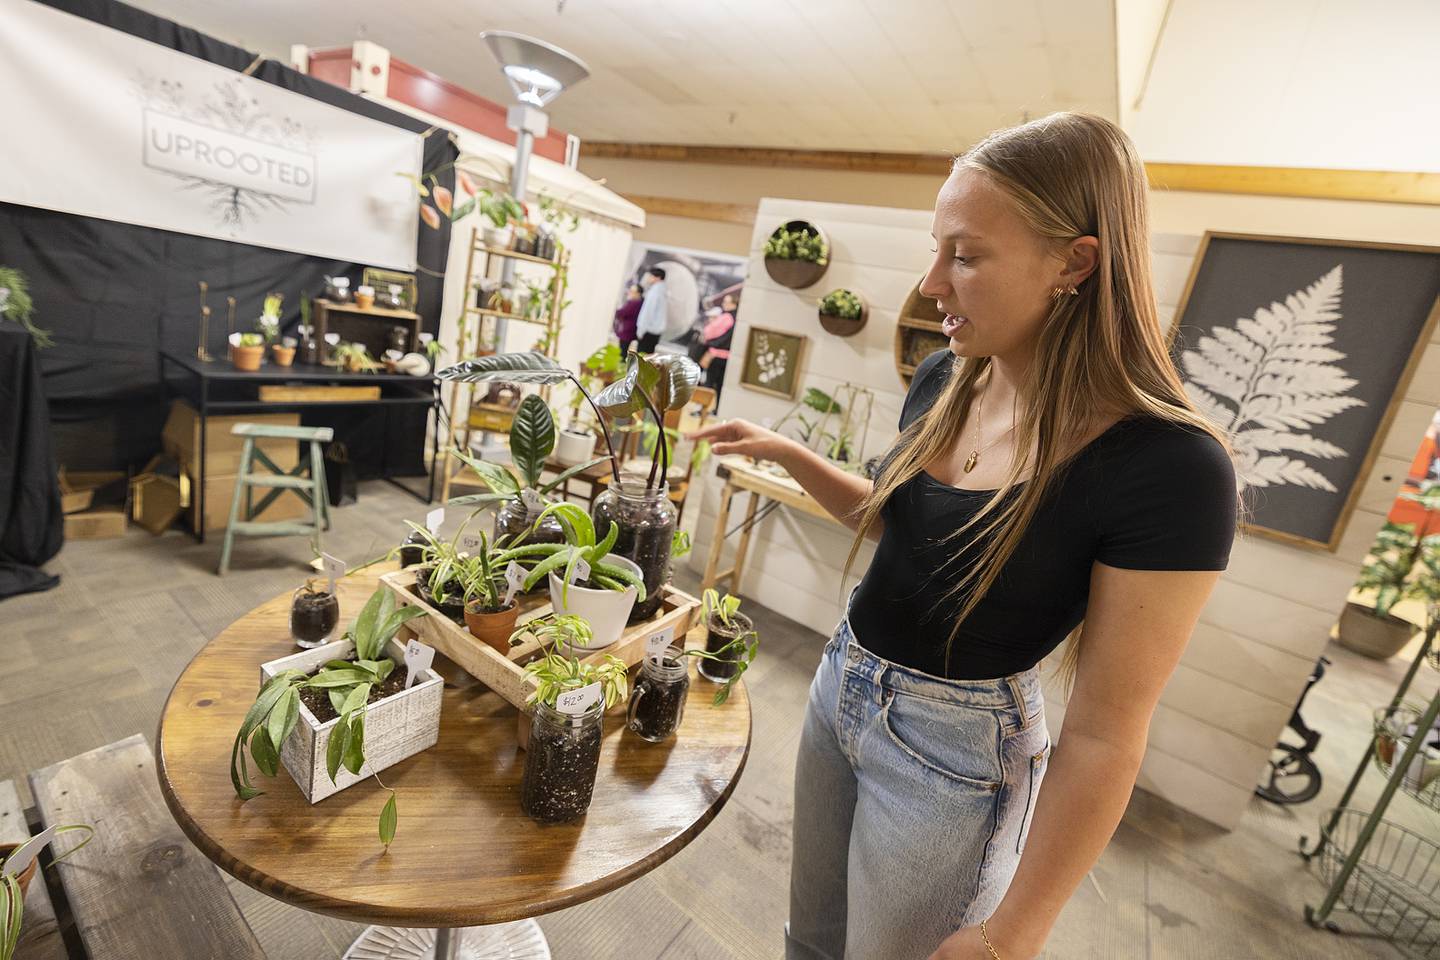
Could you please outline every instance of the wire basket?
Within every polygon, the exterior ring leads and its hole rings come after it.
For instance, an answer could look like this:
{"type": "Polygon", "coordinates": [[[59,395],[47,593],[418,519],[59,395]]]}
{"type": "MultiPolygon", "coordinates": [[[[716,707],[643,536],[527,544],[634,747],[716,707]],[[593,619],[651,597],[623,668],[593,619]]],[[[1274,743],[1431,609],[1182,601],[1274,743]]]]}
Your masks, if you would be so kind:
{"type": "MultiPolygon", "coordinates": [[[[1388,821],[1381,821],[1364,849],[1338,901],[1411,956],[1419,958],[1440,958],[1440,899],[1436,899],[1440,883],[1440,842],[1388,821]]],[[[1320,860],[1320,874],[1328,886],[1334,884],[1370,813],[1349,809],[1342,811],[1333,829],[1326,833],[1320,860]]]]}

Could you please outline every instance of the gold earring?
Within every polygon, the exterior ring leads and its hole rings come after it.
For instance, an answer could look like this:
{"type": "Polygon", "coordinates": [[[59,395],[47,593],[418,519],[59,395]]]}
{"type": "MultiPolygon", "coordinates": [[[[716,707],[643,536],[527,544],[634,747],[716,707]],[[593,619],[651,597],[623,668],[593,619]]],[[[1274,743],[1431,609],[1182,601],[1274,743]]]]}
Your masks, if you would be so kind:
{"type": "Polygon", "coordinates": [[[1065,292],[1064,288],[1056,286],[1052,291],[1050,298],[1053,302],[1058,303],[1064,294],[1065,292]]]}
{"type": "Polygon", "coordinates": [[[1073,284],[1068,288],[1068,292],[1071,296],[1075,296],[1079,294],[1078,288],[1073,284]]]}

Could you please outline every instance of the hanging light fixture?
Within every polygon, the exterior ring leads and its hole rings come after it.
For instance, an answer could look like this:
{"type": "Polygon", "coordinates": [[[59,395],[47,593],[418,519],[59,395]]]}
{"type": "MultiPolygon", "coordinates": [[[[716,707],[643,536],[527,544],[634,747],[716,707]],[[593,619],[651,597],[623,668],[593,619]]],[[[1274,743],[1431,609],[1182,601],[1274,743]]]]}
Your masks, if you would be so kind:
{"type": "MultiPolygon", "coordinates": [[[[563,92],[590,76],[586,63],[566,51],[546,42],[520,34],[506,31],[483,31],[480,36],[498,62],[517,102],[508,108],[506,116],[507,127],[516,133],[515,159],[509,192],[523,203],[534,139],[548,134],[548,118],[543,109],[563,92]]],[[[503,351],[508,321],[498,317],[496,326],[497,348],[503,351]]],[[[513,281],[514,261],[506,259],[502,269],[502,282],[513,281]]]]}

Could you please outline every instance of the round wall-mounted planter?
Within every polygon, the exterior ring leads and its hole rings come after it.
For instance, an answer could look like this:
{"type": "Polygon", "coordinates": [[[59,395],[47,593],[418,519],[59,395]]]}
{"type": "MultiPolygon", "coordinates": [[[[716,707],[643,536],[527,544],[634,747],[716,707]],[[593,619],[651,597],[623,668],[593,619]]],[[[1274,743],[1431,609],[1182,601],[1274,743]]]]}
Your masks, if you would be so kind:
{"type": "Polygon", "coordinates": [[[827,332],[835,336],[844,337],[849,337],[854,335],[864,328],[868,319],[868,305],[862,296],[852,291],[845,291],[855,296],[860,302],[860,315],[855,318],[844,317],[837,315],[825,313],[822,306],[819,313],[820,323],[827,332]]]}
{"type": "Polygon", "coordinates": [[[814,224],[803,220],[792,220],[780,226],[791,231],[805,230],[819,237],[825,248],[825,263],[819,263],[806,260],[788,259],[766,256],[764,261],[767,272],[773,280],[783,286],[794,289],[800,289],[812,286],[819,281],[828,268],[831,251],[828,239],[820,228],[814,224]]]}

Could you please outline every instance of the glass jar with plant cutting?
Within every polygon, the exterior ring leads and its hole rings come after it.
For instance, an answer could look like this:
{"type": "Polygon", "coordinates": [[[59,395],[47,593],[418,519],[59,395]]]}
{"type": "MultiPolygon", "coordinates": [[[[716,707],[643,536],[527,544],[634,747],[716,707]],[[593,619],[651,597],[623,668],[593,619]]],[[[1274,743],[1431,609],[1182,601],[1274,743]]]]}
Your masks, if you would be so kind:
{"type": "Polygon", "coordinates": [[[632,690],[627,712],[627,727],[643,739],[656,743],[663,742],[676,733],[682,720],[689,687],[689,674],[681,649],[676,646],[670,646],[658,656],[644,658],[632,690]]]}
{"type": "Polygon", "coordinates": [[[715,589],[707,589],[702,596],[702,614],[707,633],[704,654],[700,656],[697,668],[705,678],[714,682],[726,684],[726,691],[750,665],[758,650],[758,635],[750,618],[739,612],[741,599],[728,594],[722,597],[715,589]]]}
{"type": "Polygon", "coordinates": [[[293,593],[290,617],[290,629],[292,638],[301,648],[313,648],[330,641],[338,624],[340,613],[338,598],[329,590],[317,585],[320,581],[311,577],[293,593]]]}
{"type": "Polygon", "coordinates": [[[476,459],[458,450],[455,455],[471,468],[490,492],[453,498],[446,505],[479,507],[499,502],[494,531],[495,538],[506,537],[513,541],[523,535],[532,543],[562,543],[565,535],[555,519],[537,528],[536,520],[547,504],[547,496],[571,477],[604,461],[603,457],[589,460],[566,469],[549,482],[541,483],[546,462],[556,445],[556,430],[552,413],[543,399],[536,394],[529,394],[522,399],[512,419],[509,436],[511,459],[520,477],[501,464],[476,459]]]}
{"type": "Polygon", "coordinates": [[[540,822],[566,822],[584,815],[591,802],[599,760],[605,710],[625,699],[629,680],[624,662],[608,654],[598,663],[587,663],[565,650],[584,649],[590,642],[590,626],[582,617],[554,616],[529,623],[517,633],[534,635],[548,648],[544,655],[526,666],[524,673],[536,686],[527,699],[532,712],[522,787],[522,807],[529,816],[540,822]]]}
{"type": "MultiPolygon", "coordinates": [[[[352,659],[333,659],[311,675],[293,669],[280,672],[264,685],[244,719],[233,744],[230,771],[232,785],[243,802],[263,794],[252,783],[245,752],[265,776],[277,775],[282,748],[299,721],[301,702],[320,724],[339,718],[330,734],[326,755],[326,770],[333,784],[342,765],[353,774],[358,774],[365,762],[365,717],[367,706],[406,689],[407,670],[385,654],[387,646],[405,623],[426,613],[422,608],[409,605],[396,608],[393,593],[383,587],[373,593],[345,636],[353,642],[352,659]]],[[[390,795],[380,814],[380,839],[388,847],[395,834],[397,815],[395,793],[375,778],[390,795]]]]}

